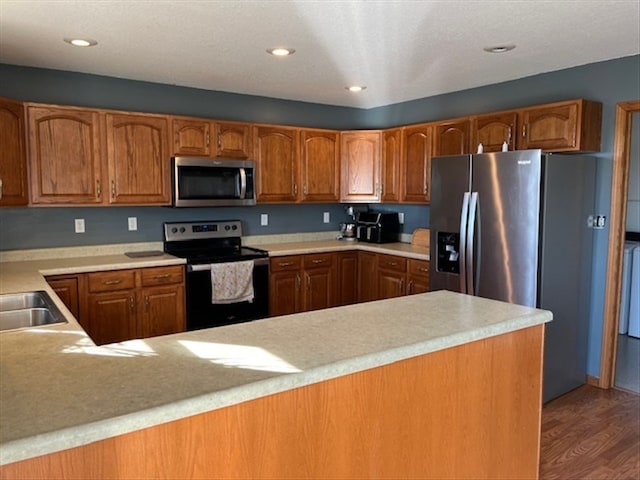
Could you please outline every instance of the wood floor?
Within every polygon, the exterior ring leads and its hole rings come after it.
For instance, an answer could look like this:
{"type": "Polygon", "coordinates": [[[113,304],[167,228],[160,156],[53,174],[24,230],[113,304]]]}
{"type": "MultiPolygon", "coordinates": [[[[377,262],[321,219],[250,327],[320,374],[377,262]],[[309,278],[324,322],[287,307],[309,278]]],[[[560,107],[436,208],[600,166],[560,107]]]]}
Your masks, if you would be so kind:
{"type": "Polygon", "coordinates": [[[625,479],[640,480],[640,395],[615,389],[603,390],[592,386],[586,385],[550,402],[543,407],[542,420],[540,480],[551,480],[555,479],[570,480],[625,479]]]}

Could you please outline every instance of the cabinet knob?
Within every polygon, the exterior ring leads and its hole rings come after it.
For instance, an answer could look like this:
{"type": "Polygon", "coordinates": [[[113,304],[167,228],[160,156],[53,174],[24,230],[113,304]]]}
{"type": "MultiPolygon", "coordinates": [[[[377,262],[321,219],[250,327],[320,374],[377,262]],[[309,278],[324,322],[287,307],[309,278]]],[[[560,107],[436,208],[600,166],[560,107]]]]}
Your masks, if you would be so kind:
{"type": "Polygon", "coordinates": [[[289,266],[294,264],[292,263],[294,262],[280,262],[279,261],[278,266],[283,267],[289,266]]]}
{"type": "Polygon", "coordinates": [[[320,264],[325,262],[325,260],[321,259],[316,259],[312,260],[312,263],[316,264],[320,264]]]}
{"type": "Polygon", "coordinates": [[[207,131],[205,137],[206,142],[206,146],[209,147],[210,145],[210,135],[209,131],[207,131]]]}
{"type": "Polygon", "coordinates": [[[301,286],[301,279],[299,274],[296,274],[296,289],[299,290],[301,286]]]}
{"type": "Polygon", "coordinates": [[[99,179],[96,180],[96,185],[97,197],[101,197],[101,183],[99,179]]]}
{"type": "Polygon", "coordinates": [[[132,312],[134,309],[134,297],[132,296],[130,296],[130,308],[132,312]]]}
{"type": "Polygon", "coordinates": [[[115,182],[114,180],[111,180],[111,195],[112,199],[115,199],[116,195],[116,191],[115,182]]]}
{"type": "Polygon", "coordinates": [[[168,274],[160,274],[162,275],[157,275],[153,277],[157,280],[166,279],[170,277],[170,275],[168,274]]]}
{"type": "Polygon", "coordinates": [[[413,280],[412,280],[408,282],[407,293],[410,294],[412,293],[413,285],[413,280]]]}
{"type": "Polygon", "coordinates": [[[122,282],[122,280],[110,280],[108,281],[104,281],[103,284],[106,285],[116,285],[122,282]]]}

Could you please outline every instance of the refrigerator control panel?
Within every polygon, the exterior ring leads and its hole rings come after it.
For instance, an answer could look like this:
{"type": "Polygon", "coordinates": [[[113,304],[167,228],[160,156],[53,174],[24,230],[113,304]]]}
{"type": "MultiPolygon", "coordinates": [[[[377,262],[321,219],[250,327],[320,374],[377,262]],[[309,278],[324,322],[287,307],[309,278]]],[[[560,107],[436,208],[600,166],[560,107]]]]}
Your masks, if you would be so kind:
{"type": "Polygon", "coordinates": [[[436,268],[438,272],[442,272],[458,274],[460,273],[459,259],[459,248],[460,242],[459,233],[453,232],[437,232],[437,263],[436,268]]]}

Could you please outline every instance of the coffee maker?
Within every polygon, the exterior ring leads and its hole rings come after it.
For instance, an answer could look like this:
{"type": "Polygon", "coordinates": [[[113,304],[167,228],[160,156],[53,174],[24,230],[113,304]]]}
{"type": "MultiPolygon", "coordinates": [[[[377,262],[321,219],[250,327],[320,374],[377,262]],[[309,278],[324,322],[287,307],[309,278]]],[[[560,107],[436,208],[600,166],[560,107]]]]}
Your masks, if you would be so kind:
{"type": "Polygon", "coordinates": [[[340,224],[340,234],[338,238],[342,240],[351,241],[356,241],[356,226],[354,209],[351,205],[345,208],[347,214],[351,220],[340,224]]]}

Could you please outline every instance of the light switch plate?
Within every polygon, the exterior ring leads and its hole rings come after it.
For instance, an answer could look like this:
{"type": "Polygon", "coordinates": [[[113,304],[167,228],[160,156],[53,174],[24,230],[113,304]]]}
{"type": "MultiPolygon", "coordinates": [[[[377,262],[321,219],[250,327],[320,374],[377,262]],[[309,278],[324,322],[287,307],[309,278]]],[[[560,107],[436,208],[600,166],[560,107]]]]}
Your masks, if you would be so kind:
{"type": "Polygon", "coordinates": [[[261,214],[260,220],[261,224],[261,226],[267,226],[268,224],[268,214],[261,214]]]}
{"type": "Polygon", "coordinates": [[[404,224],[404,214],[403,212],[399,212],[398,215],[399,219],[399,223],[402,224],[404,224]]]}
{"type": "Polygon", "coordinates": [[[85,223],[84,219],[83,219],[79,218],[81,219],[76,219],[74,220],[75,228],[75,233],[84,233],[85,231],[85,223]]]}
{"type": "Polygon", "coordinates": [[[137,229],[137,217],[128,217],[128,230],[131,231],[136,231],[137,229]]]}

